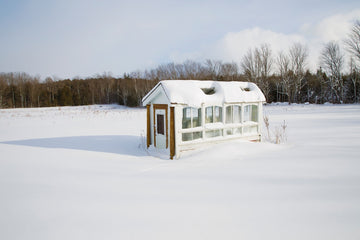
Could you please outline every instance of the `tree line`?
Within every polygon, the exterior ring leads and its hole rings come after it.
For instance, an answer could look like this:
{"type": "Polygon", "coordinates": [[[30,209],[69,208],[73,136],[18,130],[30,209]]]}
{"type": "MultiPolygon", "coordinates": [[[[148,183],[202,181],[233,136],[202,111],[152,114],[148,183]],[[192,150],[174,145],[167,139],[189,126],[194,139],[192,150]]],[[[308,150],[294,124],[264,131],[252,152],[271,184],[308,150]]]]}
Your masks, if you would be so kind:
{"type": "Polygon", "coordinates": [[[321,50],[320,59],[321,64],[314,74],[307,67],[309,53],[307,47],[300,43],[295,43],[288,49],[279,53],[273,53],[270,45],[266,44],[251,49],[244,55],[240,64],[233,62],[223,62],[219,60],[207,60],[203,62],[188,60],[182,63],[172,63],[163,64],[149,70],[126,73],[121,77],[115,77],[107,73],[84,79],[78,78],[61,80],[53,79],[49,77],[42,81],[36,76],[32,76],[26,73],[0,73],[0,108],[67,106],[116,103],[127,106],[141,106],[141,99],[161,80],[186,79],[228,81],[248,81],[256,83],[262,90],[268,102],[311,103],[358,103],[360,98],[360,22],[356,21],[346,39],[342,42],[327,42],[321,50]],[[344,48],[349,54],[351,59],[345,59],[344,48]],[[345,65],[346,60],[349,64],[345,65]]]}
{"type": "Polygon", "coordinates": [[[0,108],[13,108],[36,107],[69,106],[100,104],[107,104],[116,103],[128,106],[139,106],[144,95],[153,88],[158,81],[132,78],[126,75],[122,78],[116,78],[106,73],[90,78],[83,79],[79,78],[60,80],[55,80],[49,77],[43,81],[39,81],[39,77],[34,77],[24,73],[0,73],[0,108]]]}

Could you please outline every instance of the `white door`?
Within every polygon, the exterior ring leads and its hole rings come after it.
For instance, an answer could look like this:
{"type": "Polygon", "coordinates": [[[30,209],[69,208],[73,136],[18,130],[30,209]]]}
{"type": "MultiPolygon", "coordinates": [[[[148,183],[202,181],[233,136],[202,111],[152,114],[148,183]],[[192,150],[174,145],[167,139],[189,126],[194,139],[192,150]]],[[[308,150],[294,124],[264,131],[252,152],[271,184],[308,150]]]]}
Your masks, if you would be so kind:
{"type": "Polygon", "coordinates": [[[165,149],[166,147],[166,127],[165,114],[165,110],[163,109],[155,109],[155,135],[156,147],[158,148],[165,149]]]}

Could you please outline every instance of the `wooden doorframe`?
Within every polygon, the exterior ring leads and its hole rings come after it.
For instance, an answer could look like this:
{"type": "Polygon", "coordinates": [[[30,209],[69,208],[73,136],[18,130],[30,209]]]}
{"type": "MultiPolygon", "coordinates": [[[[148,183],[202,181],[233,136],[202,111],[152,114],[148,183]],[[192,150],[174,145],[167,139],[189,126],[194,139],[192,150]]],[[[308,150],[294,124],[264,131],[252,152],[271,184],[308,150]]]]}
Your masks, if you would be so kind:
{"type": "Polygon", "coordinates": [[[156,129],[155,125],[156,125],[155,111],[158,110],[165,110],[165,122],[166,140],[166,148],[168,148],[168,105],[166,104],[153,104],[153,125],[154,147],[156,147],[156,129]]]}
{"type": "Polygon", "coordinates": [[[170,160],[171,158],[172,160],[176,153],[175,152],[175,115],[175,109],[174,107],[170,107],[170,160]]]}
{"type": "Polygon", "coordinates": [[[146,104],[147,110],[147,131],[146,129],[147,133],[147,147],[148,149],[151,144],[151,127],[150,114],[151,112],[150,107],[152,107],[148,104],[147,106],[146,104]]]}

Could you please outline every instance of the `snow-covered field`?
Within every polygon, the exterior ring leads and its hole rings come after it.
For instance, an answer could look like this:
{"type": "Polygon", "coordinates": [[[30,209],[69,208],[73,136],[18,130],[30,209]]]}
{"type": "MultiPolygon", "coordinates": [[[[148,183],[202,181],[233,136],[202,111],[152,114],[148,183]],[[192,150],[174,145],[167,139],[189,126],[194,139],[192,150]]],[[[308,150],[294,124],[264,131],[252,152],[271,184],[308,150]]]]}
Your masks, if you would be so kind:
{"type": "Polygon", "coordinates": [[[0,239],[50,240],[79,239],[260,239],[290,240],[301,239],[351,240],[360,239],[360,105],[272,105],[264,107],[265,114],[269,116],[271,128],[278,126],[285,120],[287,124],[287,143],[279,145],[267,142],[257,143],[234,141],[187,153],[178,160],[171,161],[156,157],[157,153],[144,151],[144,138],[146,114],[144,109],[134,109],[112,105],[54,108],[0,110],[0,239]]]}

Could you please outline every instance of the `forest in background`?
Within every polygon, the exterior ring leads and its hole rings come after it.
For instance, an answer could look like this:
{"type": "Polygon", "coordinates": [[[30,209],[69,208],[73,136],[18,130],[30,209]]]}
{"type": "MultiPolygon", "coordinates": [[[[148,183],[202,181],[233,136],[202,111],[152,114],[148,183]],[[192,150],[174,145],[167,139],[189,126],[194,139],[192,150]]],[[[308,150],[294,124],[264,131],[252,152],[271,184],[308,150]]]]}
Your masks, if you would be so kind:
{"type": "Polygon", "coordinates": [[[265,44],[249,50],[243,57],[240,63],[211,60],[200,62],[188,60],[182,63],[168,63],[149,70],[126,73],[121,77],[114,77],[109,72],[85,79],[77,78],[60,80],[49,77],[43,80],[36,76],[32,76],[26,73],[0,73],[0,108],[48,107],[55,106],[69,106],[116,103],[127,106],[141,106],[141,100],[160,80],[188,79],[226,81],[248,81],[256,83],[262,90],[268,102],[311,103],[321,104],[326,102],[335,103],[358,103],[360,98],[360,21],[356,21],[349,34],[342,43],[334,42],[325,43],[321,50],[320,59],[321,65],[314,74],[307,67],[309,53],[306,46],[296,42],[288,50],[278,53],[273,53],[269,45],[265,44]],[[350,57],[345,60],[344,48],[350,57]]]}

